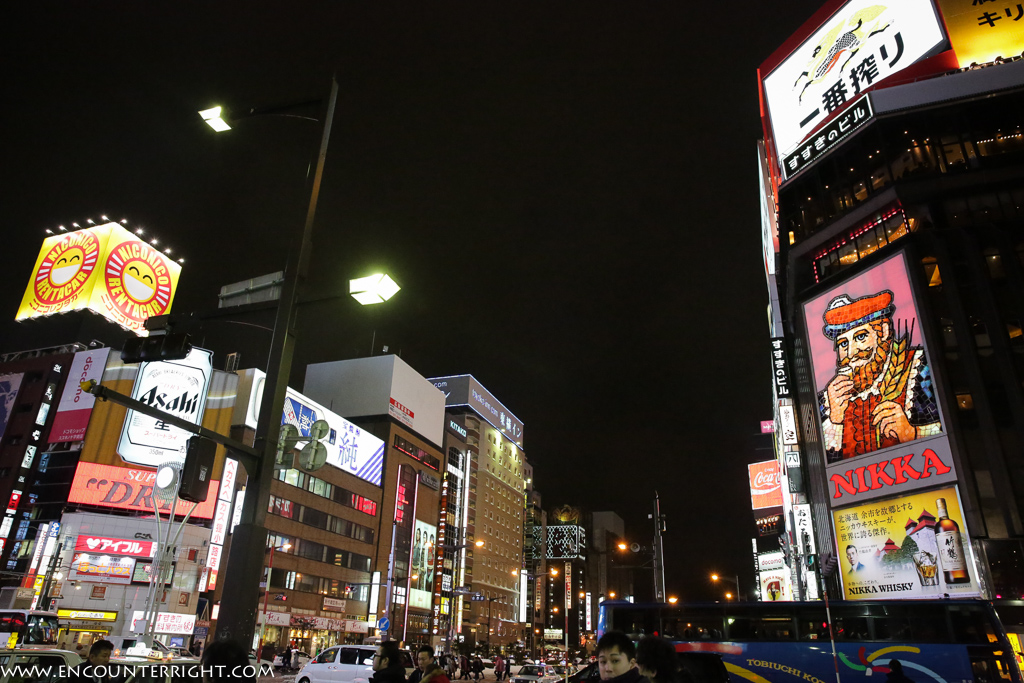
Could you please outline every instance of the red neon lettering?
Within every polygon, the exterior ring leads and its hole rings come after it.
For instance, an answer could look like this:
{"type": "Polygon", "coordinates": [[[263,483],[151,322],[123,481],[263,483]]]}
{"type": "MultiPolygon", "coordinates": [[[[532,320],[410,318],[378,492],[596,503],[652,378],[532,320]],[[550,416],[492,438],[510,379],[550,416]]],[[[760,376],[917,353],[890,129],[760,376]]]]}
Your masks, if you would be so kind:
{"type": "Polygon", "coordinates": [[[854,471],[847,471],[845,476],[838,474],[831,475],[831,480],[835,486],[835,491],[833,497],[835,499],[841,498],[842,494],[840,488],[848,494],[853,495],[858,492],[854,481],[854,471]]]}
{"type": "Polygon", "coordinates": [[[865,467],[858,467],[855,471],[859,485],[858,492],[863,493],[869,491],[870,489],[865,482],[864,475],[865,467]]]}
{"type": "Polygon", "coordinates": [[[930,476],[929,469],[933,469],[936,475],[942,475],[950,472],[952,469],[944,464],[936,453],[931,449],[925,449],[923,454],[924,462],[921,477],[924,478],[930,476]]]}
{"type": "Polygon", "coordinates": [[[916,480],[920,478],[920,473],[909,464],[915,455],[911,454],[905,456],[892,459],[891,462],[894,468],[896,484],[902,484],[907,483],[908,478],[916,480]]]}
{"type": "Polygon", "coordinates": [[[888,460],[883,462],[866,466],[867,471],[870,477],[871,487],[874,489],[881,488],[886,485],[891,486],[894,484],[894,480],[883,469],[889,464],[888,460]]]}

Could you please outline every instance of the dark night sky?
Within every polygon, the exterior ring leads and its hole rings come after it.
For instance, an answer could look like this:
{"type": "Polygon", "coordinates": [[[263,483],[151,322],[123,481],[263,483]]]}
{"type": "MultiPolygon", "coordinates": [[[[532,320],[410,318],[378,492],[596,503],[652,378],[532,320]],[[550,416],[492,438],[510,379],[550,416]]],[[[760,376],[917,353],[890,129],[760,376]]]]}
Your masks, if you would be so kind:
{"type": "Polygon", "coordinates": [[[174,311],[210,309],[221,285],[281,269],[306,206],[305,169],[320,133],[316,123],[278,118],[252,119],[217,137],[199,119],[195,110],[218,103],[244,107],[305,100],[326,94],[333,71],[342,86],[315,230],[312,295],[342,290],[346,279],[384,267],[405,289],[384,308],[362,309],[349,299],[309,307],[301,315],[297,378],[305,363],[368,354],[373,334],[425,376],[471,372],[526,423],[526,451],[548,508],[567,502],[622,513],[631,537],[647,542],[649,501],[658,487],[669,526],[666,542],[668,590],[689,600],[713,596],[705,577],[711,569],[752,578],[749,540],[754,530],[745,478],[759,421],[771,416],[763,269],[761,265],[755,148],[760,131],[755,68],[818,8],[818,0],[771,4],[742,0],[728,4],[684,2],[414,3],[97,2],[40,4],[10,15],[3,46],[3,254],[0,350],[12,350],[14,315],[46,228],[105,214],[144,226],[186,258],[174,311]]]}

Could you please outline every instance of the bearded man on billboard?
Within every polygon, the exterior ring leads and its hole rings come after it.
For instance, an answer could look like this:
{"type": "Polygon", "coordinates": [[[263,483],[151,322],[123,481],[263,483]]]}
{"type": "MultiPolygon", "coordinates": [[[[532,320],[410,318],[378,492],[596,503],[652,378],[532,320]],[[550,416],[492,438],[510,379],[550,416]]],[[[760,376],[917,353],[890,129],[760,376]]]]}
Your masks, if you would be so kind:
{"type": "Polygon", "coordinates": [[[831,463],[940,433],[941,429],[933,379],[922,346],[911,346],[912,326],[901,331],[892,324],[895,311],[892,291],[883,291],[856,299],[844,294],[834,297],[825,309],[823,335],[833,341],[837,357],[836,374],[818,396],[827,460],[831,463]]]}

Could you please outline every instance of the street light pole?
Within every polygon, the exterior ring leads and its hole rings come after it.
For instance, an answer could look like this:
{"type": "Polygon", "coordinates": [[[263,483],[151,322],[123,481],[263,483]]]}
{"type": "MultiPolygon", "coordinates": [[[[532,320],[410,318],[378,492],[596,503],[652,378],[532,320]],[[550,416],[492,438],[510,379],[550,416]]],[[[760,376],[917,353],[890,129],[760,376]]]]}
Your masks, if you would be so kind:
{"type": "MultiPolygon", "coordinates": [[[[264,643],[264,637],[267,618],[269,591],[270,593],[270,583],[272,572],[274,553],[277,548],[276,546],[271,546],[266,577],[266,581],[262,614],[263,617],[260,629],[259,642],[256,652],[257,659],[261,661],[262,655],[262,650],[264,643]]],[[[286,551],[291,547],[291,544],[285,544],[280,548],[286,551]]]]}
{"type": "Polygon", "coordinates": [[[323,123],[323,129],[307,212],[301,233],[300,247],[296,257],[289,259],[276,314],[261,406],[257,422],[254,446],[261,454],[260,461],[247,471],[248,478],[240,523],[235,527],[228,562],[231,580],[224,583],[216,632],[217,640],[235,640],[248,650],[253,640],[258,604],[258,587],[267,535],[265,522],[274,472],[280,426],[287,386],[291,370],[295,343],[295,312],[300,284],[305,279],[311,254],[312,230],[330,138],[338,91],[337,79],[333,77],[323,123]]]}

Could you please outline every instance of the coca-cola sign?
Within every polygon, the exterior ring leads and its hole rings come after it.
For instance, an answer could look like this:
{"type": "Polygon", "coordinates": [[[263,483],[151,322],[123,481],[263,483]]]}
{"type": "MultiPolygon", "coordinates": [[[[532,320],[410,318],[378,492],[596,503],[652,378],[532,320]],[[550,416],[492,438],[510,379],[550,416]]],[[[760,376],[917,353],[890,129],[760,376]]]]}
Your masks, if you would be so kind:
{"type": "Polygon", "coordinates": [[[748,465],[749,480],[752,503],[752,509],[757,510],[783,506],[781,479],[781,473],[778,462],[773,460],[748,465]]]}

